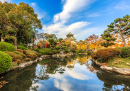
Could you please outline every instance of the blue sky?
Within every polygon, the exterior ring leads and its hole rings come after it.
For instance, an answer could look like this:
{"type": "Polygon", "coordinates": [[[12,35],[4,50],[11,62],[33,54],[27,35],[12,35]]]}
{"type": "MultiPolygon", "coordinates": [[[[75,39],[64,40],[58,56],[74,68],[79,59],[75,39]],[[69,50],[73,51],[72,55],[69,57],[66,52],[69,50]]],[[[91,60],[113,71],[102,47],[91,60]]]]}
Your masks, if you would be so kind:
{"type": "Polygon", "coordinates": [[[43,27],[38,33],[43,32],[56,34],[58,37],[59,39],[60,37],[64,38],[67,36],[64,36],[70,32],[71,32],[74,34],[77,40],[83,40],[89,36],[89,35],[94,34],[100,35],[107,27],[107,25],[114,21],[114,19],[125,16],[126,14],[130,14],[130,0],[0,0],[1,2],[7,1],[7,2],[19,4],[20,2],[24,2],[27,3],[34,8],[35,12],[36,13],[38,14],[38,18],[41,20],[43,27]]]}

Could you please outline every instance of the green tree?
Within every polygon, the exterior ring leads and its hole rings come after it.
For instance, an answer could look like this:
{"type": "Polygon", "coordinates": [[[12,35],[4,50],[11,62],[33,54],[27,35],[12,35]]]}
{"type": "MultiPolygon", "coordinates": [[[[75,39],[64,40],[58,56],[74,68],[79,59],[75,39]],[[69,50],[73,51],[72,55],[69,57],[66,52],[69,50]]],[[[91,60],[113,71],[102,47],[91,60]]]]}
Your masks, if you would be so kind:
{"type": "Polygon", "coordinates": [[[130,31],[130,16],[128,15],[127,15],[122,18],[118,18],[113,21],[115,22],[113,22],[109,25],[108,26],[108,30],[111,32],[115,33],[119,33],[122,39],[122,43],[123,41],[125,48],[126,46],[126,44],[125,40],[124,35],[128,34],[130,31]]]}
{"type": "Polygon", "coordinates": [[[50,38],[49,41],[50,44],[53,49],[57,44],[57,41],[52,38],[50,38]]]}
{"type": "Polygon", "coordinates": [[[0,20],[0,24],[2,24],[0,28],[1,32],[2,31],[2,35],[5,37],[8,37],[9,40],[9,36],[11,39],[12,37],[10,36],[13,36],[17,39],[14,40],[15,49],[17,50],[17,43],[26,43],[31,42],[30,39],[30,38],[34,38],[34,36],[36,32],[35,32],[37,28],[40,29],[42,28],[41,22],[37,17],[37,13],[36,15],[32,7],[29,6],[29,5],[22,2],[23,3],[19,3],[19,5],[8,3],[6,2],[2,4],[0,1],[0,12],[1,16],[0,14],[1,19],[0,20]],[[15,34],[13,35],[12,35],[12,31],[15,34]],[[10,29],[11,31],[11,35],[10,35],[10,29]],[[9,34],[8,36],[7,36],[8,32],[9,34]],[[5,30],[3,31],[1,30],[5,30]]]}
{"type": "Polygon", "coordinates": [[[102,46],[107,47],[115,44],[114,43],[114,42],[116,39],[112,37],[109,31],[105,30],[104,32],[105,33],[101,35],[104,40],[106,40],[106,42],[101,43],[102,46]]]}

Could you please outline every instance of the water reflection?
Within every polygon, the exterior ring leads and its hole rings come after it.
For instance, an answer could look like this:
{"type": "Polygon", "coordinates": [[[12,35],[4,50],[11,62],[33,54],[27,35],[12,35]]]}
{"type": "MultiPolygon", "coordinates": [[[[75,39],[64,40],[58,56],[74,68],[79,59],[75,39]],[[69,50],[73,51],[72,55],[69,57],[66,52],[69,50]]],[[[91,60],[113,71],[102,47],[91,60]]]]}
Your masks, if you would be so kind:
{"type": "Polygon", "coordinates": [[[111,73],[105,72],[100,70],[99,67],[94,64],[93,64],[91,60],[89,60],[90,56],[82,55],[76,55],[78,56],[73,56],[65,58],[55,59],[46,59],[40,62],[20,71],[18,70],[13,71],[5,75],[3,79],[0,79],[1,80],[5,80],[10,82],[2,87],[0,90],[1,91],[103,91],[113,91],[122,90],[126,91],[130,90],[130,76],[125,76],[113,73],[111,73]]]}

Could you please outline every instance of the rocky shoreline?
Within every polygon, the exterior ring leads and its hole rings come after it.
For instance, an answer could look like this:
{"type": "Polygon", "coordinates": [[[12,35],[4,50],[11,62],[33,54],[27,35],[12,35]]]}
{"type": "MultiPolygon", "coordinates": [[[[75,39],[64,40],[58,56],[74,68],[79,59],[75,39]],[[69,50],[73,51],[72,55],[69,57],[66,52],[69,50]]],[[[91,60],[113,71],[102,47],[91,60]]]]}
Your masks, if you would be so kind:
{"type": "Polygon", "coordinates": [[[113,67],[109,67],[101,63],[100,63],[93,59],[91,59],[96,65],[100,66],[100,69],[107,71],[115,72],[123,75],[130,75],[130,69],[124,68],[119,68],[113,67]]]}

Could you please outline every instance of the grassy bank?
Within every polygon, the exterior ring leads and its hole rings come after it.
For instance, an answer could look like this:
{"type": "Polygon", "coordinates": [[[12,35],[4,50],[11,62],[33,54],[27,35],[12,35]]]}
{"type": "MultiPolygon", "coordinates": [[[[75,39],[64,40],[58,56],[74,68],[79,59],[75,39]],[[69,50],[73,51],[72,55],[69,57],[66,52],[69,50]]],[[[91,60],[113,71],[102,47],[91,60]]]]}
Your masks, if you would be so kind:
{"type": "Polygon", "coordinates": [[[123,68],[127,68],[130,69],[130,59],[128,58],[114,58],[114,59],[107,62],[107,65],[111,67],[123,68]]]}

